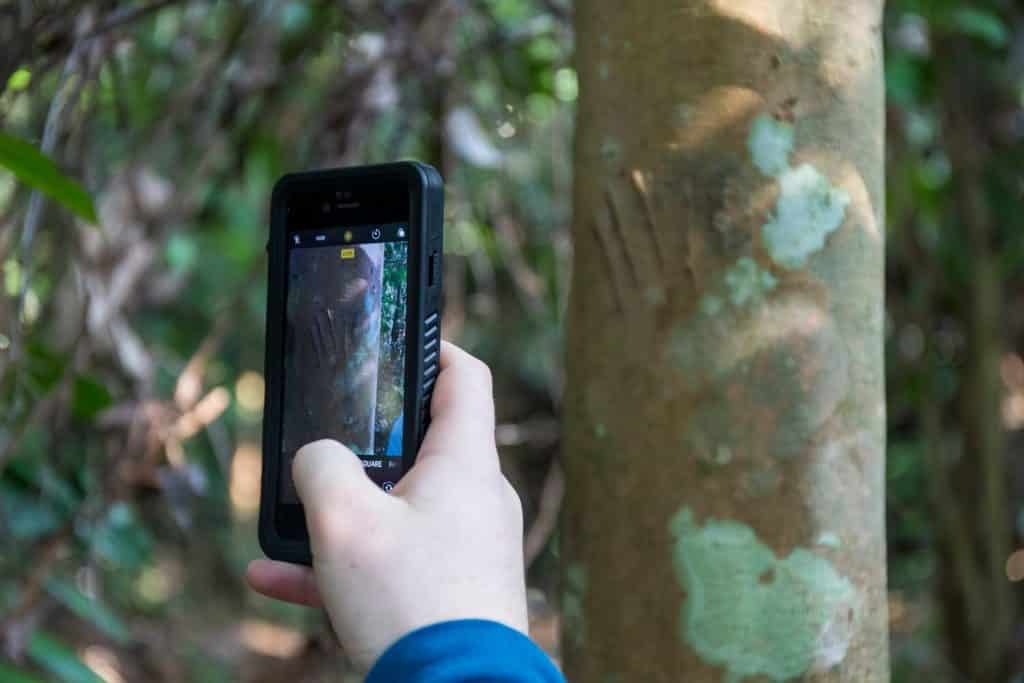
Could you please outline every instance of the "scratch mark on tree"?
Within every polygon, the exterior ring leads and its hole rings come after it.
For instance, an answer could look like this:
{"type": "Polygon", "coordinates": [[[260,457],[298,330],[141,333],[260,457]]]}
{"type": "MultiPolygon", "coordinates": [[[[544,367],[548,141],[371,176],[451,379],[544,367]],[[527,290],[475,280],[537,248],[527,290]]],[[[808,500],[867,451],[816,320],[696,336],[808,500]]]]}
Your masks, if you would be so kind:
{"type": "Polygon", "coordinates": [[[639,269],[631,250],[631,243],[627,239],[620,215],[611,190],[606,187],[604,197],[607,208],[610,225],[619,243],[619,251],[624,253],[630,276],[634,285],[640,286],[640,278],[639,269]]]}
{"type": "Polygon", "coordinates": [[[655,257],[659,274],[663,274],[665,270],[665,264],[664,260],[667,250],[660,239],[646,179],[642,171],[634,168],[630,175],[633,187],[638,195],[642,205],[645,220],[644,224],[648,230],[654,247],[655,257]]]}
{"type": "Polygon", "coordinates": [[[616,312],[620,314],[626,310],[625,304],[626,298],[625,289],[620,282],[621,276],[611,256],[612,247],[608,219],[601,211],[596,211],[594,219],[590,224],[596,238],[598,251],[601,253],[605,268],[609,275],[608,279],[616,312]]]}
{"type": "Polygon", "coordinates": [[[698,275],[694,244],[699,238],[697,230],[694,226],[694,214],[693,187],[691,178],[682,183],[683,199],[685,203],[684,212],[686,217],[683,226],[685,250],[684,255],[685,270],[690,280],[691,291],[698,292],[698,275]]]}

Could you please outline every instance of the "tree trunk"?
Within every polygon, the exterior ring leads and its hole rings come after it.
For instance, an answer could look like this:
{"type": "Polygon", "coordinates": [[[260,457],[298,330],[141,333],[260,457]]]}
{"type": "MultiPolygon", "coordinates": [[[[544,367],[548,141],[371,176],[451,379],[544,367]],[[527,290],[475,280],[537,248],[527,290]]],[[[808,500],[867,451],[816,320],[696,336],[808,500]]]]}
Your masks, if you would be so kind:
{"type": "Polygon", "coordinates": [[[953,561],[940,567],[940,578],[947,589],[944,602],[946,637],[955,668],[974,683],[992,683],[1008,680],[1019,594],[1006,577],[1006,562],[1013,549],[1012,508],[1007,482],[1010,474],[1004,441],[1001,407],[1003,389],[998,368],[1003,349],[1002,326],[1003,299],[995,217],[986,195],[985,170],[990,161],[990,143],[984,113],[993,96],[986,81],[975,77],[981,65],[971,58],[958,39],[946,39],[937,48],[937,59],[946,65],[943,72],[949,75],[941,85],[946,146],[952,165],[957,220],[969,274],[962,314],[966,324],[966,354],[957,406],[962,422],[961,456],[946,466],[952,473],[939,473],[932,467],[931,477],[948,477],[957,483],[952,495],[933,503],[944,507],[944,515],[958,514],[967,533],[954,534],[945,529],[939,546],[953,561]]]}
{"type": "Polygon", "coordinates": [[[570,680],[588,683],[684,681],[888,680],[884,515],[883,280],[883,105],[879,0],[649,0],[627,4],[578,0],[576,14],[580,93],[575,162],[575,262],[569,315],[566,426],[567,505],[562,548],[565,664],[570,680]]]}

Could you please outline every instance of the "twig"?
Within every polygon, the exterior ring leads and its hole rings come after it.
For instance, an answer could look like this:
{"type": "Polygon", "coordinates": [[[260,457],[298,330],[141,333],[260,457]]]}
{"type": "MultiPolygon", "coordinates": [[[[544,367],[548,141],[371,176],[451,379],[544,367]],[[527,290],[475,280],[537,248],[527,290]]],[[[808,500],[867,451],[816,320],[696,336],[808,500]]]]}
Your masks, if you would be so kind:
{"type": "Polygon", "coordinates": [[[556,455],[552,460],[540,493],[537,514],[525,537],[524,544],[525,565],[528,569],[541,553],[556,529],[561,509],[565,486],[564,474],[559,459],[556,455]]]}
{"type": "MultiPolygon", "coordinates": [[[[114,30],[128,25],[168,6],[181,1],[179,0],[159,0],[146,6],[129,8],[121,8],[110,13],[103,22],[83,32],[80,39],[84,42],[89,42],[114,30]]],[[[63,26],[42,28],[38,26],[46,16],[36,21],[36,28],[26,31],[32,35],[36,35],[46,32],[51,38],[50,43],[59,43],[61,38],[74,32],[73,26],[66,25],[78,20],[74,18],[63,26]]],[[[48,57],[42,65],[35,68],[34,73],[47,73],[59,60],[60,52],[48,57]]],[[[32,55],[36,45],[32,45],[28,55],[32,55]]],[[[0,86],[6,83],[5,79],[0,82],[0,86]]]]}
{"type": "Polygon", "coordinates": [[[180,1],[181,0],[158,0],[142,7],[123,8],[116,10],[109,15],[105,22],[92,29],[82,37],[87,40],[94,38],[102,34],[134,22],[152,13],[156,12],[180,1]]]}
{"type": "MultiPolygon", "coordinates": [[[[11,328],[9,357],[7,363],[0,370],[0,384],[8,368],[18,360],[21,350],[21,327],[29,281],[31,276],[31,247],[42,216],[43,196],[39,190],[32,190],[19,242],[19,252],[20,278],[17,301],[11,328]]],[[[73,97],[68,97],[68,81],[77,70],[81,52],[81,43],[73,48],[66,61],[57,90],[48,110],[40,149],[46,156],[51,156],[56,145],[65,111],[70,100],[76,99],[81,91],[81,81],[73,92],[73,97]]]]}

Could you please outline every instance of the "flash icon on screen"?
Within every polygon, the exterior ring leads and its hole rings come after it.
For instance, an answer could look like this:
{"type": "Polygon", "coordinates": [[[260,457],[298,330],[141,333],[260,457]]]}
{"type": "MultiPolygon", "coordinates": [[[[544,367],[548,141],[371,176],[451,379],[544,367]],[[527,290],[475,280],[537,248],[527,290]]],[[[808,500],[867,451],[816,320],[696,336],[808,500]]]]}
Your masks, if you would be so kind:
{"type": "Polygon", "coordinates": [[[353,236],[351,231],[347,230],[343,233],[343,238],[346,242],[351,241],[353,236]]]}

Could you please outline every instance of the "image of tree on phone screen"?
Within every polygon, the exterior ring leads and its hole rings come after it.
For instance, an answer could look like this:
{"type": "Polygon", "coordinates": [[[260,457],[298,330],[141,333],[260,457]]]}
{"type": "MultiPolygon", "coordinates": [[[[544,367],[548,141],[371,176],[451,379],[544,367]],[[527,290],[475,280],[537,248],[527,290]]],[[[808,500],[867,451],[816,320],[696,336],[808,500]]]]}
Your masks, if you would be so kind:
{"type": "Polygon", "coordinates": [[[402,453],[406,319],[407,293],[407,242],[389,242],[384,244],[384,269],[381,310],[380,357],[379,376],[377,385],[376,430],[374,454],[392,457],[401,457],[402,453]]]}

